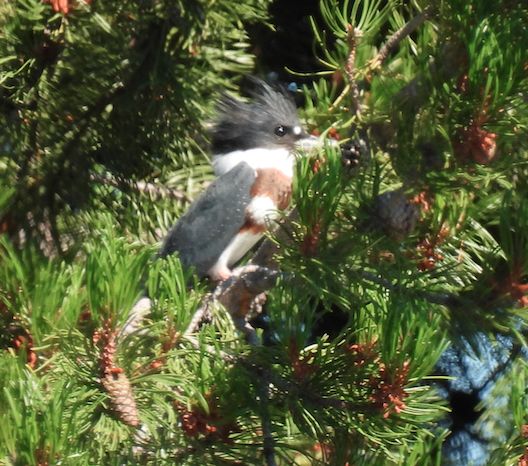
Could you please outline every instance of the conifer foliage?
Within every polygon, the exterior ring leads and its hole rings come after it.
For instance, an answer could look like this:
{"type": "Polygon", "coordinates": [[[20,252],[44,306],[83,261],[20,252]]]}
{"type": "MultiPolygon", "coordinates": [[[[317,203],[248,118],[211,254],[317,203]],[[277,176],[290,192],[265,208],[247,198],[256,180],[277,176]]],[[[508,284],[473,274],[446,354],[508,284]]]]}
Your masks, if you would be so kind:
{"type": "Polygon", "coordinates": [[[255,70],[246,29],[265,20],[269,1],[142,1],[134,2],[13,0],[0,5],[0,465],[176,464],[181,465],[432,465],[464,463],[445,453],[458,425],[449,422],[449,400],[440,395],[446,383],[437,364],[447,348],[465,348],[484,361],[499,346],[505,355],[492,371],[473,432],[485,446],[485,465],[528,465],[527,367],[526,362],[528,243],[527,125],[528,121],[528,8],[518,2],[321,0],[318,18],[310,18],[320,71],[290,70],[293,81],[310,82],[300,92],[300,114],[309,129],[340,141],[341,147],[322,144],[320,150],[297,161],[292,210],[285,214],[232,287],[200,281],[174,257],[153,261],[161,237],[212,177],[207,156],[206,129],[220,91],[236,89],[237,78],[255,70]],[[245,270],[268,277],[243,292],[245,270]]]}

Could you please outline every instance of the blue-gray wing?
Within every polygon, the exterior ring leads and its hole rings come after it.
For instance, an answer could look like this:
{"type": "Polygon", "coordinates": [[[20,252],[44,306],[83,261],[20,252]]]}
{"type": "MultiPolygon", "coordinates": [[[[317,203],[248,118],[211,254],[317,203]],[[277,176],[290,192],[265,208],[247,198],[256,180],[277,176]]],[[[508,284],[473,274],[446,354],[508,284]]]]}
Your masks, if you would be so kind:
{"type": "Polygon", "coordinates": [[[159,255],[163,258],[177,251],[184,267],[194,266],[196,275],[204,276],[216,262],[220,255],[243,225],[245,221],[246,209],[250,201],[250,190],[256,176],[255,171],[246,162],[241,162],[228,172],[214,180],[206,190],[190,207],[169,232],[165,240],[159,255]]]}

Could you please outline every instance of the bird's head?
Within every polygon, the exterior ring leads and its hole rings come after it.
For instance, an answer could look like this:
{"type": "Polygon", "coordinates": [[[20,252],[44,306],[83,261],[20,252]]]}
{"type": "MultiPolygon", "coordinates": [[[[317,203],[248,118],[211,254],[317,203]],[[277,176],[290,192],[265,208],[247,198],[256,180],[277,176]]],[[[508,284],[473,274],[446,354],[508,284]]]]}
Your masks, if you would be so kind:
{"type": "Polygon", "coordinates": [[[223,96],[219,104],[217,121],[212,131],[212,146],[213,154],[218,155],[240,150],[259,149],[285,149],[292,152],[299,146],[300,142],[311,138],[301,125],[295,105],[287,92],[281,89],[274,89],[262,81],[255,79],[257,90],[251,94],[253,98],[251,102],[247,103],[228,96],[223,96]]]}

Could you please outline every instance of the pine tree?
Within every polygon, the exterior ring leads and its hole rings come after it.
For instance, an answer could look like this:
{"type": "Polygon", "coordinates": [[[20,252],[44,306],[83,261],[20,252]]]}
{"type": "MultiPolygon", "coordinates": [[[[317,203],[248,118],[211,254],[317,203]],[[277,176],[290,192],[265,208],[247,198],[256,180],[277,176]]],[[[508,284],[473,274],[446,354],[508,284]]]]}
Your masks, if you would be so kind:
{"type": "Polygon", "coordinates": [[[158,241],[212,176],[208,163],[206,128],[220,90],[237,90],[237,79],[255,68],[246,30],[266,20],[267,1],[129,2],[16,0],[0,3],[0,181],[0,321],[2,327],[0,365],[0,465],[96,464],[265,465],[417,465],[462,464],[462,459],[446,454],[457,427],[443,392],[450,387],[448,359],[498,361],[489,371],[474,433],[487,443],[485,465],[528,465],[527,371],[525,349],[528,259],[527,153],[528,9],[519,2],[466,1],[320,0],[320,17],[310,19],[320,71],[306,75],[291,69],[292,80],[303,81],[301,115],[309,129],[341,141],[341,148],[328,145],[297,163],[292,211],[287,211],[247,265],[236,270],[232,281],[219,285],[199,280],[174,257],[153,262],[158,241]],[[151,298],[138,301],[145,288],[151,298]]]}

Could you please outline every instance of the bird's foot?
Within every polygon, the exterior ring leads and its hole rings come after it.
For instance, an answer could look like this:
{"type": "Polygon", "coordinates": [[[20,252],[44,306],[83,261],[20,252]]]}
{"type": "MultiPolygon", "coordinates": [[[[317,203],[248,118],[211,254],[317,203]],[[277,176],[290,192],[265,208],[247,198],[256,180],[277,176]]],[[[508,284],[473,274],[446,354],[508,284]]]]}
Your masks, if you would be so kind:
{"type": "Polygon", "coordinates": [[[226,280],[230,278],[232,275],[232,271],[226,267],[222,267],[214,272],[211,276],[211,278],[215,281],[221,282],[226,280]]]}

